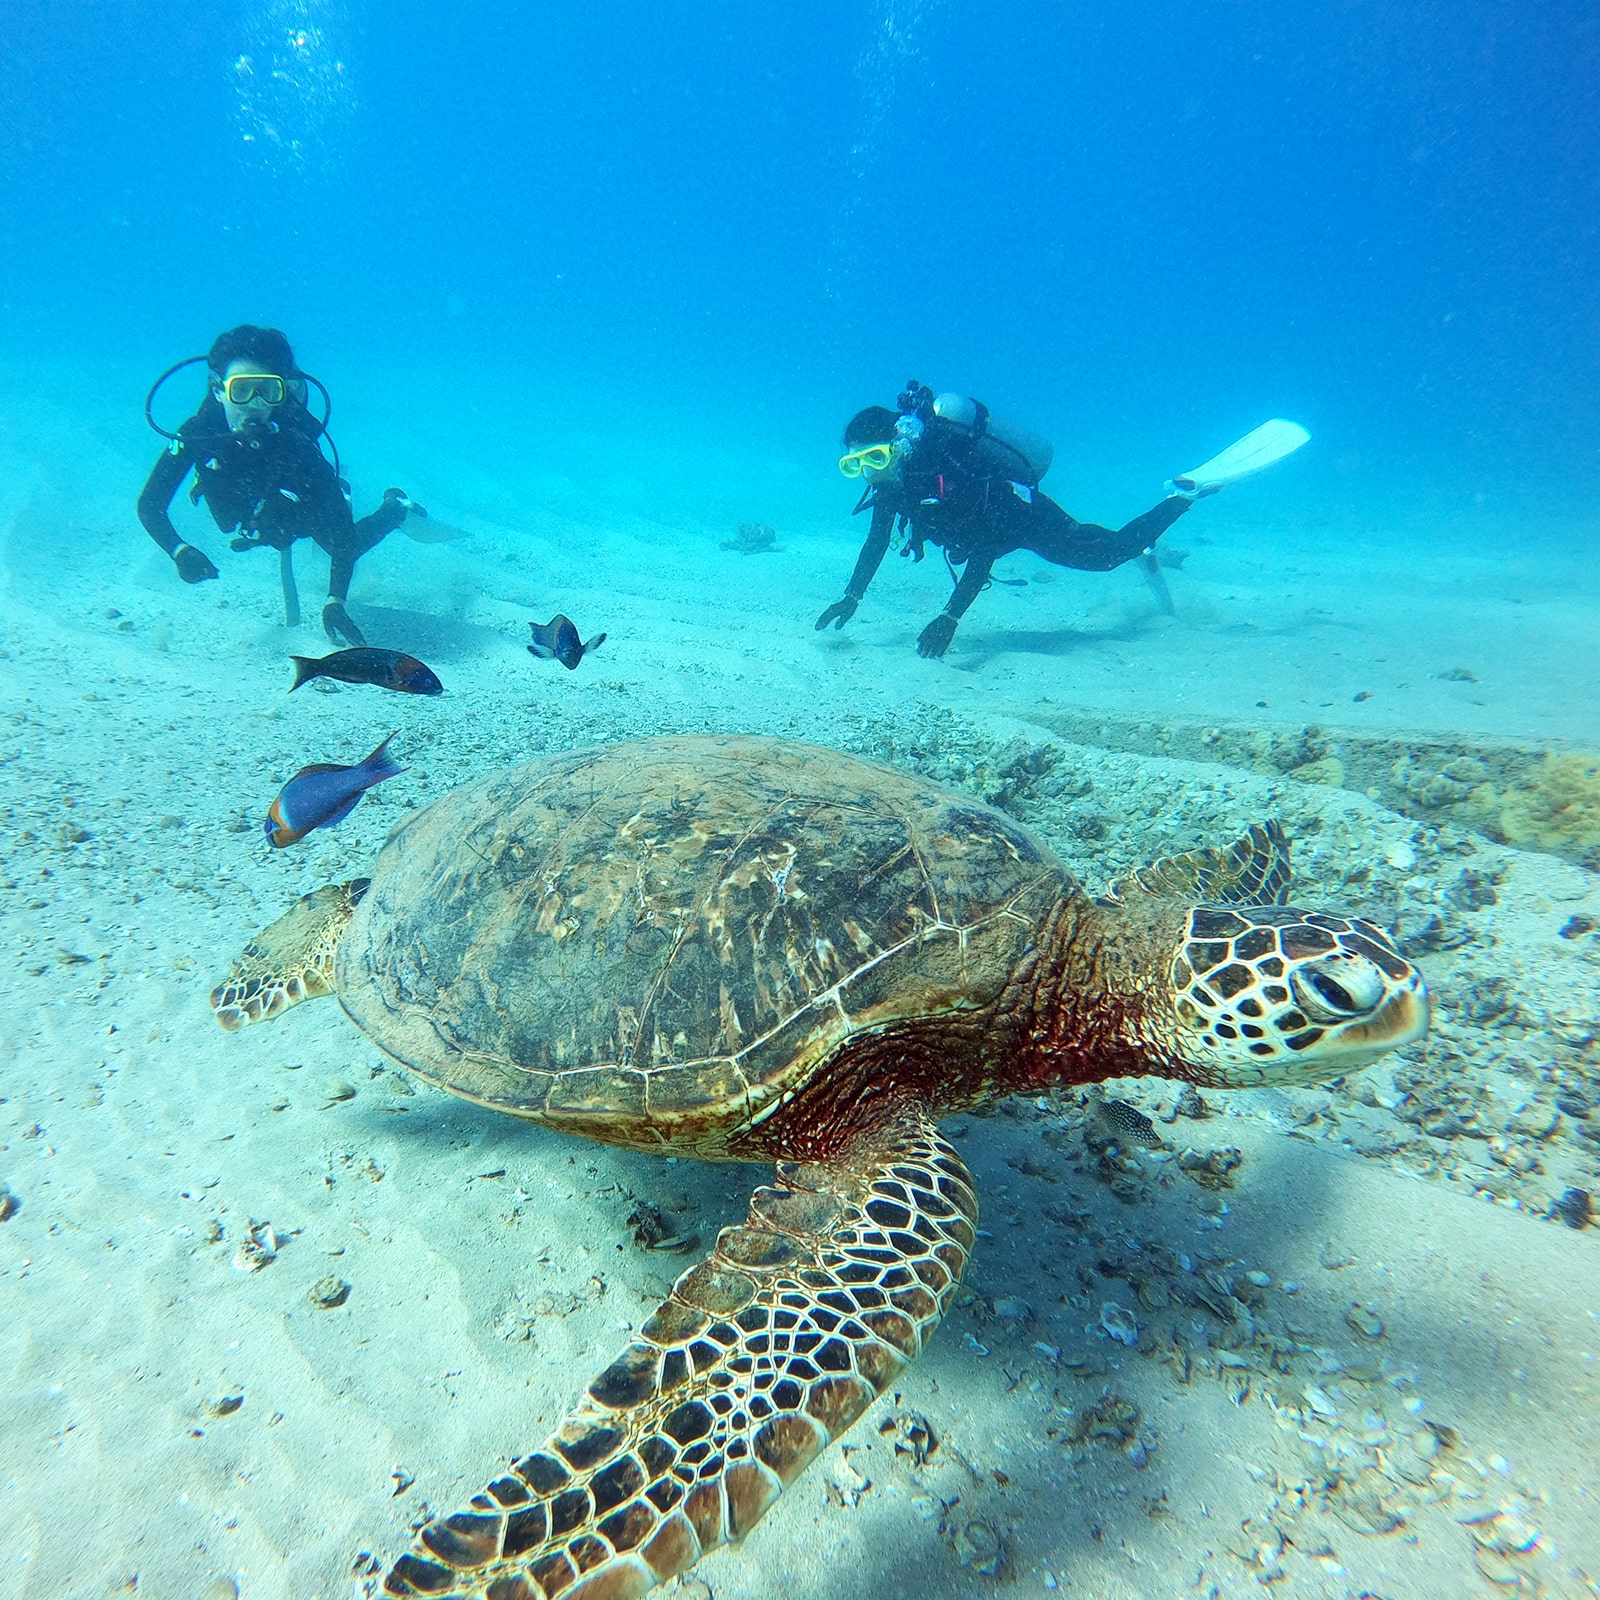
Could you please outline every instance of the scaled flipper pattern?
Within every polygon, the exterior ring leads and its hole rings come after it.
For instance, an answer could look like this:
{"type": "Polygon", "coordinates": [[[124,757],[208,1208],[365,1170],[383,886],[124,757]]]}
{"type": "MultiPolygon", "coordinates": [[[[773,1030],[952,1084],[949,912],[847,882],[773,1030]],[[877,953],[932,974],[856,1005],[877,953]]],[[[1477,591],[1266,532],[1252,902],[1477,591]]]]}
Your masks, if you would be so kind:
{"type": "Polygon", "coordinates": [[[471,1600],[633,1600],[749,1530],[816,1454],[846,1431],[927,1342],[954,1294],[976,1237],[977,1207],[971,1175],[923,1113],[910,1109],[832,1163],[779,1165],[774,1185],[756,1190],[744,1225],[724,1229],[711,1256],[682,1276],[631,1346],[590,1385],[584,1399],[543,1447],[517,1462],[458,1514],[430,1522],[385,1579],[383,1594],[471,1600]]]}
{"type": "Polygon", "coordinates": [[[1203,849],[1161,859],[1113,881],[1101,897],[1101,904],[1118,905],[1140,896],[1173,899],[1209,904],[1285,904],[1291,880],[1290,845],[1276,819],[1252,826],[1242,838],[1222,849],[1203,849]]]}
{"type": "Polygon", "coordinates": [[[329,885],[301,897],[286,913],[256,936],[236,961],[227,979],[212,991],[211,1003],[220,1026],[230,1031],[274,1017],[302,1001],[333,992],[334,961],[342,934],[371,880],[364,878],[338,885],[329,885]]]}

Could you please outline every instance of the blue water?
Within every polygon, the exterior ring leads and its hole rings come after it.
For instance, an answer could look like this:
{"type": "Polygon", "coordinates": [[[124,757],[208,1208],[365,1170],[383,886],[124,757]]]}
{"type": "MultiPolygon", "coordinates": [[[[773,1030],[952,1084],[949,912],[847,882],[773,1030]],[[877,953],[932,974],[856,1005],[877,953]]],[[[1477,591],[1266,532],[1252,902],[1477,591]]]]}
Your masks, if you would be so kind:
{"type": "Polygon", "coordinates": [[[1086,518],[1132,514],[1160,484],[1270,414],[1293,416],[1313,430],[1317,452],[1295,465],[1295,500],[1438,512],[1422,533],[1450,542],[1476,507],[1516,516],[1520,538],[1564,537],[1590,507],[1600,433],[1600,17],[1582,0],[1511,6],[1493,0],[1067,5],[1025,0],[814,0],[803,6],[503,5],[254,0],[207,8],[165,0],[11,0],[0,80],[0,359],[95,368],[136,439],[141,383],[240,319],[282,324],[357,433],[394,425],[464,465],[576,450],[600,497],[611,469],[645,502],[722,505],[729,476],[784,462],[769,519],[841,514],[831,459],[840,423],[862,403],[890,400],[908,375],[971,392],[1057,441],[1056,496],[1086,518]]]}

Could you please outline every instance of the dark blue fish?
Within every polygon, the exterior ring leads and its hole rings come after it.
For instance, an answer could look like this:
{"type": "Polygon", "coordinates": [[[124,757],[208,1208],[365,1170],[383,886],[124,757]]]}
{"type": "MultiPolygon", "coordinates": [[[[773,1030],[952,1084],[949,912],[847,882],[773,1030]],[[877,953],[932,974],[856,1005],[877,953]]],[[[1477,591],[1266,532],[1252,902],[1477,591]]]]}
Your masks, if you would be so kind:
{"type": "Polygon", "coordinates": [[[272,846],[282,848],[298,841],[315,828],[335,825],[351,813],[369,787],[409,770],[394,763],[388,754],[389,736],[362,762],[353,766],[317,764],[303,768],[283,786],[271,806],[263,829],[272,846]]]}
{"type": "Polygon", "coordinates": [[[576,627],[565,614],[557,613],[548,624],[529,623],[534,638],[528,646],[529,652],[539,659],[556,659],[569,670],[575,670],[586,652],[594,649],[604,642],[607,634],[601,633],[585,643],[580,640],[576,627]]]}
{"type": "Polygon", "coordinates": [[[355,684],[365,683],[400,692],[423,695],[437,695],[443,693],[443,685],[435,673],[416,657],[401,652],[373,647],[342,649],[320,659],[291,655],[296,674],[290,693],[312,679],[324,677],[355,684]]]}

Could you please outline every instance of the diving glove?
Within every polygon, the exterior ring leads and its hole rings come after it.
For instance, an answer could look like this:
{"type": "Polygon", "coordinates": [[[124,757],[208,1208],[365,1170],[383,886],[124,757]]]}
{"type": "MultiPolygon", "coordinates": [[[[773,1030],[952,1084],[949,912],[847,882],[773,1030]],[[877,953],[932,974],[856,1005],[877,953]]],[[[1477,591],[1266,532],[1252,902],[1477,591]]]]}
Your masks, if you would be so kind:
{"type": "Polygon", "coordinates": [[[180,543],[173,553],[173,559],[181,580],[191,585],[219,577],[218,569],[202,551],[186,543],[180,543]]]}
{"type": "Polygon", "coordinates": [[[948,649],[957,627],[957,619],[947,613],[942,613],[924,628],[919,636],[917,649],[920,657],[927,658],[942,657],[948,649]]]}
{"type": "Polygon", "coordinates": [[[842,629],[846,622],[855,614],[859,603],[856,598],[848,594],[840,600],[835,602],[825,609],[815,623],[815,631],[823,631],[831,622],[836,629],[842,629]]]}
{"type": "Polygon", "coordinates": [[[365,647],[366,639],[348,615],[342,602],[330,599],[323,608],[323,625],[329,640],[336,645],[342,641],[349,646],[365,647]]]}

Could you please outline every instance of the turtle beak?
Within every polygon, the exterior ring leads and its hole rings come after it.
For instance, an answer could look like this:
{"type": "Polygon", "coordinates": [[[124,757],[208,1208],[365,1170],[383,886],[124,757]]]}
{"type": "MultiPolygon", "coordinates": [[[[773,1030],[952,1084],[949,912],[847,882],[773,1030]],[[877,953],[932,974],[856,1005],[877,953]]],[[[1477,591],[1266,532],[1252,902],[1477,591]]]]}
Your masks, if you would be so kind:
{"type": "Polygon", "coordinates": [[[1398,990],[1370,1017],[1360,1022],[1348,1024],[1339,1030],[1340,1051],[1348,1049],[1351,1054],[1370,1052],[1372,1058],[1420,1040],[1427,1035],[1431,1022],[1431,1002],[1426,988],[1419,976],[1415,984],[1398,990]]]}

